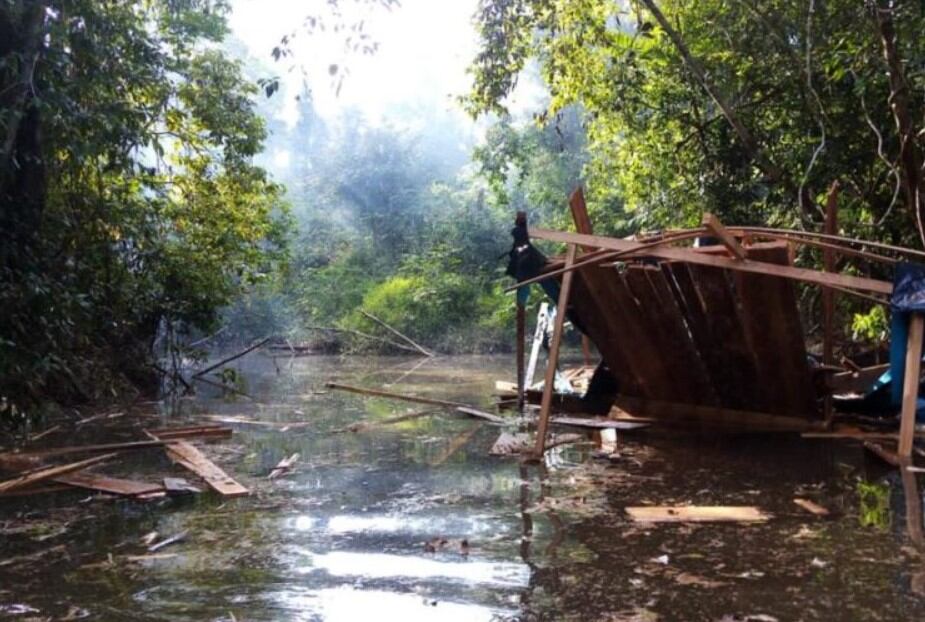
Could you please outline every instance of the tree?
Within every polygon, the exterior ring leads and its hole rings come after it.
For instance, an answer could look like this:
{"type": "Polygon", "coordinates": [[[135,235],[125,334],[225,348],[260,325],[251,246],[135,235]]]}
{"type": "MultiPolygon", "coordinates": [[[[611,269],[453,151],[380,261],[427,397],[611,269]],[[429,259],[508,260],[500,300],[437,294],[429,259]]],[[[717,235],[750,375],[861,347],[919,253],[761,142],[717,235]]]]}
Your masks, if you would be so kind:
{"type": "Polygon", "coordinates": [[[284,258],[286,219],[279,188],[252,162],[264,139],[263,123],[252,111],[256,87],[242,77],[240,66],[215,49],[226,33],[226,2],[205,0],[102,3],[92,1],[40,2],[22,0],[0,4],[0,113],[3,151],[0,160],[0,217],[4,226],[0,259],[0,301],[5,319],[0,325],[0,391],[10,411],[51,398],[88,399],[107,394],[122,381],[150,380],[151,345],[161,326],[206,328],[243,284],[261,278],[284,258]]]}
{"type": "Polygon", "coordinates": [[[846,189],[840,217],[848,232],[907,244],[920,237],[922,120],[924,43],[920,35],[924,17],[916,3],[883,0],[870,3],[733,0],[616,2],[612,0],[482,0],[479,11],[482,48],[473,64],[474,84],[468,103],[471,113],[498,112],[527,62],[537,58],[551,93],[550,113],[578,103],[587,113],[591,161],[586,171],[591,193],[615,180],[639,225],[693,224],[706,209],[729,221],[811,227],[821,222],[821,196],[834,179],[846,189]],[[905,210],[895,209],[899,192],[904,189],[905,210]]]}

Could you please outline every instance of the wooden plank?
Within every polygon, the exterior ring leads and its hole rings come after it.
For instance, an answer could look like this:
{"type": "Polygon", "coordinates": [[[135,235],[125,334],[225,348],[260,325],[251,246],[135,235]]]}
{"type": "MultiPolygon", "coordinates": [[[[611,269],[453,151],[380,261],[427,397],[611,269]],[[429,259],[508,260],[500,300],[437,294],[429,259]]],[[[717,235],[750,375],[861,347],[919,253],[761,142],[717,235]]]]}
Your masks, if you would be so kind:
{"type": "Polygon", "coordinates": [[[477,409],[470,407],[462,406],[455,408],[457,412],[492,423],[492,424],[505,426],[510,425],[516,425],[516,423],[511,420],[477,409]]]}
{"type": "Polygon", "coordinates": [[[666,282],[673,292],[673,296],[689,330],[692,342],[704,367],[711,386],[716,395],[717,405],[732,408],[747,408],[751,403],[742,393],[743,385],[728,378],[728,366],[724,354],[722,340],[714,338],[711,328],[711,321],[704,309],[704,304],[693,281],[688,264],[677,262],[663,262],[661,266],[666,282]]]}
{"type": "Polygon", "coordinates": [[[0,482],[0,493],[2,493],[28,486],[66,474],[81,470],[88,467],[108,460],[118,454],[114,452],[99,456],[95,456],[84,460],[69,464],[46,467],[24,474],[12,479],[0,482]]]}
{"type": "Polygon", "coordinates": [[[463,403],[395,393],[381,390],[364,388],[332,382],[327,382],[324,387],[370,396],[381,397],[411,402],[443,406],[454,408],[468,405],[463,403]]]}
{"type": "Polygon", "coordinates": [[[249,490],[232,478],[189,442],[180,440],[171,442],[165,446],[165,451],[171,460],[193,472],[203,479],[209,486],[224,496],[235,497],[249,495],[249,490]]]}
{"type": "Polygon", "coordinates": [[[196,426],[159,428],[147,430],[162,440],[180,438],[216,437],[223,438],[232,436],[233,431],[230,427],[218,425],[194,425],[196,426]]]}
{"type": "MultiPolygon", "coordinates": [[[[724,391],[721,406],[734,409],[763,411],[766,405],[762,398],[762,389],[754,354],[749,346],[741,316],[741,312],[732,291],[728,271],[699,265],[687,265],[694,291],[688,299],[692,305],[702,304],[700,312],[710,334],[709,341],[712,345],[711,363],[711,378],[713,386],[724,391]]],[[[672,268],[679,266],[684,264],[673,264],[672,268]]]]}
{"type": "Polygon", "coordinates": [[[696,346],[680,305],[663,271],[656,267],[648,267],[643,270],[658,306],[660,318],[659,329],[669,340],[668,349],[662,353],[669,354],[675,365],[677,377],[683,374],[688,378],[693,391],[690,403],[719,406],[719,400],[713,386],[705,364],[696,346]]]}
{"type": "Polygon", "coordinates": [[[765,522],[771,517],[756,507],[748,506],[645,506],[643,507],[627,507],[626,512],[633,521],[647,523],[674,522],[765,522]]]}
{"type": "Polygon", "coordinates": [[[610,286],[602,284],[605,280],[617,278],[613,269],[596,266],[577,271],[573,284],[572,307],[613,375],[618,380],[620,391],[633,395],[642,395],[638,369],[625,349],[622,333],[627,327],[619,322],[625,310],[615,309],[615,301],[605,298],[610,286]]]}
{"type": "Polygon", "coordinates": [[[902,402],[899,440],[897,453],[901,459],[910,459],[914,438],[917,404],[919,390],[923,333],[925,329],[925,315],[916,312],[911,314],[908,334],[902,402]]]}
{"type": "MultiPolygon", "coordinates": [[[[742,312],[742,322],[749,345],[755,356],[762,399],[761,409],[769,412],[804,417],[820,417],[819,410],[808,364],[805,339],[798,312],[796,293],[792,282],[771,275],[736,272],[733,276],[742,312]]],[[[787,264],[790,260],[788,245],[782,243],[771,247],[746,249],[747,257],[771,264],[787,264]]]]}
{"type": "Polygon", "coordinates": [[[632,422],[609,419],[574,417],[553,417],[550,422],[554,425],[599,430],[606,429],[610,429],[626,431],[639,429],[649,427],[649,424],[644,422],[632,422]]]}
{"type": "MultiPolygon", "coordinates": [[[[647,256],[735,270],[739,271],[780,277],[825,286],[835,286],[872,293],[891,294],[893,287],[892,283],[880,280],[841,274],[832,274],[814,270],[784,265],[768,264],[750,259],[738,260],[707,253],[699,253],[691,249],[684,249],[665,246],[656,246],[644,251],[647,256]]],[[[631,241],[601,236],[557,231],[539,228],[530,228],[530,236],[535,239],[571,244],[580,244],[593,247],[618,251],[632,250],[636,243],[631,241]]]]}
{"type": "MultiPolygon", "coordinates": [[[[536,444],[534,454],[537,459],[541,459],[545,451],[546,436],[548,432],[552,395],[554,391],[554,383],[565,318],[567,313],[574,272],[568,272],[563,277],[556,309],[556,315],[547,363],[544,388],[538,423],[536,444]]],[[[575,245],[569,245],[566,257],[566,268],[575,262],[577,249],[575,245]]]]}
{"type": "Polygon", "coordinates": [[[52,478],[52,481],[75,487],[93,490],[110,494],[126,496],[135,496],[164,491],[162,484],[142,482],[93,474],[80,472],[76,472],[52,478]]]}
{"type": "MultiPolygon", "coordinates": [[[[803,432],[825,429],[822,423],[799,418],[761,412],[712,407],[636,398],[620,395],[616,399],[612,407],[626,412],[635,417],[650,418],[681,424],[690,424],[709,427],[714,426],[727,429],[746,431],[791,432],[803,432]]],[[[610,418],[617,418],[619,414],[611,410],[610,418]]]]}
{"type": "Polygon", "coordinates": [[[727,230],[719,219],[714,215],[710,213],[704,213],[702,221],[702,225],[710,231],[737,260],[744,260],[746,257],[745,251],[732,234],[727,230]]]}
{"type": "Polygon", "coordinates": [[[95,445],[76,446],[55,448],[44,450],[11,454],[0,454],[0,461],[8,456],[17,457],[42,458],[73,454],[78,453],[95,453],[141,449],[145,449],[155,447],[160,447],[166,444],[169,440],[157,440],[153,440],[125,442],[119,443],[111,443],[95,445]]]}
{"type": "Polygon", "coordinates": [[[828,509],[810,500],[802,498],[793,498],[794,505],[795,504],[808,512],[817,516],[828,516],[830,513],[828,509]]]}
{"type": "MultiPolygon", "coordinates": [[[[653,331],[647,312],[634,296],[624,276],[611,269],[609,278],[602,281],[600,291],[595,293],[603,298],[607,306],[601,308],[611,316],[611,323],[614,333],[614,340],[604,346],[616,350],[620,350],[637,376],[640,390],[638,395],[648,397],[659,397],[663,399],[676,400],[680,398],[681,392],[672,379],[672,370],[669,362],[660,350],[660,339],[653,331]]],[[[597,344],[599,349],[603,352],[601,344],[597,344]]]]}

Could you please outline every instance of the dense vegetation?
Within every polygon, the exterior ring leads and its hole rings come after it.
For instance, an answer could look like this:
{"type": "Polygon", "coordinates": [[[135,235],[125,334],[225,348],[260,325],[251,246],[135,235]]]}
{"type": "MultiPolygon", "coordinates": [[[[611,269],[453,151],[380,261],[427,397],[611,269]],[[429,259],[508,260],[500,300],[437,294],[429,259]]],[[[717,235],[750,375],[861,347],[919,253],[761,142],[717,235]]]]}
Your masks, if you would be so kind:
{"type": "MultiPolygon", "coordinates": [[[[913,2],[707,0],[480,0],[476,20],[482,47],[472,66],[473,89],[461,103],[484,130],[478,139],[453,115],[428,108],[395,111],[393,123],[373,122],[348,109],[335,120],[319,116],[308,87],[299,97],[298,123],[289,128],[271,113],[279,81],[226,38],[226,2],[203,0],[98,3],[12,0],[0,4],[0,390],[6,417],[50,399],[90,400],[154,382],[158,357],[224,325],[224,337],[241,342],[268,335],[336,342],[339,348],[380,347],[319,328],[382,334],[360,311],[373,314],[431,347],[447,351],[479,351],[511,347],[513,298],[502,293],[502,270],[512,213],[526,208],[534,222],[568,227],[565,196],[582,182],[597,230],[616,234],[696,223],[705,209],[729,222],[819,229],[826,189],[840,181],[840,228],[846,234],[921,247],[923,241],[925,116],[925,9],[913,2]],[[546,106],[529,121],[508,113],[507,100],[519,82],[541,80],[549,90],[546,106]],[[270,176],[255,164],[266,145],[291,154],[290,166],[270,176]]],[[[857,315],[853,327],[871,336],[882,334],[885,314],[857,315]]],[[[286,41],[266,55],[290,63],[286,41]]],[[[843,300],[842,316],[861,311],[843,300]]]]}
{"type": "Polygon", "coordinates": [[[0,3],[0,309],[0,388],[5,416],[13,416],[37,403],[50,400],[100,399],[132,385],[150,385],[154,381],[152,349],[160,328],[172,334],[210,326],[221,306],[230,303],[242,286],[272,272],[283,248],[286,220],[278,188],[252,161],[264,138],[264,126],[251,105],[257,88],[242,78],[241,68],[215,47],[225,34],[225,3],[194,0],[163,2],[36,2],[24,0],[0,3]]]}

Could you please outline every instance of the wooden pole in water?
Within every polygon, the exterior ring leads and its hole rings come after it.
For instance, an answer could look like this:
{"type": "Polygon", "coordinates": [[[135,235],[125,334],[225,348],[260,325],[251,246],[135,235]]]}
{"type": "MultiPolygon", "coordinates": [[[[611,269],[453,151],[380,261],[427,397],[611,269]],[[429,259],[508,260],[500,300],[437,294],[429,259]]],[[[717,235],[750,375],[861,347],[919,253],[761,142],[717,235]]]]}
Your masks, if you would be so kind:
{"type": "Polygon", "coordinates": [[[516,345],[517,367],[517,403],[518,411],[522,412],[524,407],[525,373],[525,309],[524,305],[518,302],[516,310],[516,345]]]}
{"type": "Polygon", "coordinates": [[[923,333],[925,333],[925,315],[916,312],[911,314],[907,345],[899,441],[898,446],[898,456],[905,461],[911,458],[913,442],[921,363],[923,333]]]}
{"type": "MultiPolygon", "coordinates": [[[[545,375],[545,380],[540,412],[536,443],[534,452],[536,458],[541,460],[545,451],[545,446],[549,423],[552,397],[554,390],[554,383],[562,335],[574,272],[570,271],[564,274],[556,309],[556,315],[545,375]]],[[[566,268],[570,266],[575,262],[577,248],[575,244],[569,244],[565,261],[566,268]]]]}
{"type": "MultiPolygon", "coordinates": [[[[823,288],[822,293],[823,319],[823,364],[828,365],[834,364],[834,327],[835,293],[831,288],[823,288]]],[[[827,196],[824,231],[828,235],[835,235],[837,231],[838,197],[840,186],[837,180],[832,183],[827,196]]],[[[823,253],[824,271],[829,272],[835,272],[835,251],[830,248],[824,248],[823,253]]],[[[824,417],[827,426],[831,426],[834,413],[832,395],[827,395],[824,400],[824,417]]]]}

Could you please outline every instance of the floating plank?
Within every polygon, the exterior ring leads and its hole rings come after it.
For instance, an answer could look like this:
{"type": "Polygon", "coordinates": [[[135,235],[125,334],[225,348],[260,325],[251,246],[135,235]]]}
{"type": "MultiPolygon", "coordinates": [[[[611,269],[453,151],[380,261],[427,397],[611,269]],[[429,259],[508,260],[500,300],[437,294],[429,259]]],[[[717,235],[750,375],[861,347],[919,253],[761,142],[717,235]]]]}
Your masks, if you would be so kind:
{"type": "Polygon", "coordinates": [[[331,382],[326,382],[325,387],[364,395],[388,398],[418,403],[445,406],[454,408],[459,407],[465,407],[469,405],[463,403],[422,397],[379,390],[363,388],[354,386],[331,382]]]}
{"type": "Polygon", "coordinates": [[[75,487],[93,490],[110,494],[126,496],[133,496],[149,494],[164,491],[163,486],[159,484],[143,482],[79,472],[53,477],[52,481],[75,487]]]}
{"type": "MultiPolygon", "coordinates": [[[[880,294],[892,294],[893,287],[892,283],[875,279],[839,274],[827,273],[820,271],[783,265],[768,264],[750,259],[740,260],[708,253],[700,253],[692,249],[676,248],[665,246],[657,246],[645,251],[645,255],[665,259],[682,261],[690,263],[774,276],[826,286],[833,286],[880,294]]],[[[590,235],[557,231],[530,227],[529,232],[531,238],[570,244],[579,244],[593,247],[620,251],[632,249],[637,244],[632,241],[596,235],[590,235]]]]}
{"type": "Polygon", "coordinates": [[[165,450],[172,461],[195,473],[200,477],[213,489],[223,495],[231,497],[244,496],[249,494],[249,490],[232,478],[189,442],[180,440],[171,442],[165,446],[165,450]]]}
{"type": "Polygon", "coordinates": [[[147,430],[162,440],[178,438],[217,437],[223,438],[232,436],[233,430],[227,426],[213,425],[196,425],[184,427],[173,427],[150,429],[147,430]]]}
{"type": "Polygon", "coordinates": [[[610,419],[570,417],[555,417],[550,421],[554,425],[592,429],[596,430],[609,429],[628,431],[642,428],[649,427],[649,424],[644,422],[633,422],[610,419]]]}
{"type": "Polygon", "coordinates": [[[113,453],[97,456],[73,463],[42,468],[9,480],[0,482],[0,493],[32,485],[62,475],[68,474],[108,460],[117,455],[114,451],[113,453]]]}
{"type": "Polygon", "coordinates": [[[490,422],[491,424],[506,426],[514,424],[516,423],[511,420],[475,408],[464,406],[456,407],[456,411],[466,415],[490,422]]]}
{"type": "Polygon", "coordinates": [[[626,512],[633,521],[646,523],[677,522],[763,522],[768,520],[771,516],[754,507],[750,506],[647,506],[645,507],[627,507],[626,512]]]}
{"type": "Polygon", "coordinates": [[[794,498],[793,501],[796,505],[816,516],[828,516],[830,512],[824,507],[810,500],[802,498],[794,498]]]}
{"type": "Polygon", "coordinates": [[[270,472],[267,477],[269,479],[274,479],[291,470],[292,466],[300,459],[300,454],[297,452],[286,458],[283,458],[270,472]]]}

